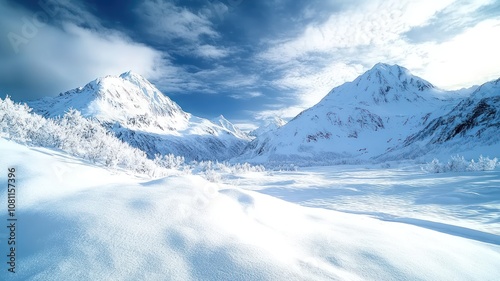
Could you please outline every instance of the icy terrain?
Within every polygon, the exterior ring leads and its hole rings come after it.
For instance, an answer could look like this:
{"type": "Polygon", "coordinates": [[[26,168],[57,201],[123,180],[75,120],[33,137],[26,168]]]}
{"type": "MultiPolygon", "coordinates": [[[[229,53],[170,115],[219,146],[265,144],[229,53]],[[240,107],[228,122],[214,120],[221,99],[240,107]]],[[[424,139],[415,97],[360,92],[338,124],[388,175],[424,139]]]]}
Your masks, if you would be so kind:
{"type": "MultiPolygon", "coordinates": [[[[499,171],[440,174],[423,173],[417,166],[392,168],[366,167],[332,167],[310,168],[293,172],[256,172],[222,176],[223,180],[217,183],[210,182],[197,175],[175,171],[169,176],[156,179],[132,175],[118,170],[109,170],[49,149],[23,146],[0,138],[0,169],[5,172],[8,167],[15,167],[18,180],[18,227],[17,273],[12,274],[2,269],[0,280],[499,280],[500,264],[499,171]]],[[[1,201],[6,202],[6,189],[2,185],[1,201]]],[[[0,182],[7,182],[7,173],[1,173],[0,182]]],[[[6,212],[2,212],[2,221],[6,220],[6,212]]]]}

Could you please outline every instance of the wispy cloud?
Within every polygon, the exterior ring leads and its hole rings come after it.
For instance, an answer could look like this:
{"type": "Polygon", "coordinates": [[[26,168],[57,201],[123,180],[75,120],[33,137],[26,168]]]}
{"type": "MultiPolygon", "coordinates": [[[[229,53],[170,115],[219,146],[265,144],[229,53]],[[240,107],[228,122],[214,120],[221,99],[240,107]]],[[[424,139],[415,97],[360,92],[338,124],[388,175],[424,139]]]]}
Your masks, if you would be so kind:
{"type": "Polygon", "coordinates": [[[416,73],[428,79],[438,86],[450,89],[458,89],[463,87],[467,87],[500,77],[500,57],[498,53],[500,49],[500,41],[492,34],[500,34],[500,18],[483,21],[448,40],[444,42],[436,43],[424,43],[413,46],[415,51],[426,55],[419,60],[407,63],[416,66],[420,66],[416,73]]]}
{"type": "Polygon", "coordinates": [[[468,28],[471,28],[483,20],[500,15],[500,3],[495,0],[460,0],[462,1],[457,1],[453,4],[448,6],[437,13],[423,25],[415,27],[404,34],[404,38],[410,43],[438,42],[444,42],[463,32],[468,28]]]}
{"type": "MultiPolygon", "coordinates": [[[[257,80],[256,75],[242,75],[237,67],[213,65],[209,68],[198,69],[191,66],[174,64],[168,50],[159,50],[143,43],[136,42],[123,32],[103,27],[99,19],[90,13],[85,6],[69,2],[57,2],[49,0],[47,3],[55,14],[43,27],[37,28],[36,34],[30,37],[28,43],[19,45],[19,54],[15,54],[10,45],[3,41],[2,50],[0,54],[0,78],[1,94],[17,93],[12,97],[19,100],[33,99],[46,95],[54,95],[72,88],[80,86],[95,78],[107,75],[117,75],[128,70],[132,70],[148,78],[168,94],[173,93],[190,93],[194,92],[216,94],[221,91],[232,91],[238,88],[245,90],[257,80]]],[[[235,53],[233,49],[201,43],[203,35],[218,36],[207,19],[211,15],[199,15],[169,3],[149,1],[144,3],[146,11],[154,13],[153,21],[165,15],[169,20],[159,23],[164,25],[161,33],[173,40],[181,38],[187,42],[184,46],[187,54],[213,60],[221,59],[235,53]]],[[[34,12],[0,2],[2,13],[0,30],[3,35],[12,32],[22,35],[23,18],[31,19],[34,12]]]]}
{"type": "Polygon", "coordinates": [[[264,95],[260,92],[256,91],[252,91],[248,92],[245,92],[232,94],[229,96],[235,99],[240,99],[244,100],[254,98],[263,96],[264,95]]]}
{"type": "Polygon", "coordinates": [[[248,112],[252,114],[255,119],[260,120],[266,120],[270,118],[277,117],[278,117],[285,120],[289,120],[297,115],[304,110],[304,108],[300,106],[290,106],[286,107],[279,107],[275,109],[270,109],[248,112]]]}
{"type": "Polygon", "coordinates": [[[205,58],[218,59],[226,57],[230,54],[229,50],[228,50],[224,48],[218,48],[215,46],[207,44],[206,44],[199,46],[195,47],[194,53],[198,56],[205,58]]]}
{"type": "Polygon", "coordinates": [[[359,47],[368,46],[374,47],[386,45],[399,38],[401,34],[416,26],[422,25],[436,13],[450,4],[453,0],[443,0],[439,1],[426,0],[422,1],[362,1],[358,6],[332,14],[327,20],[321,23],[313,22],[307,25],[297,37],[286,40],[271,47],[260,55],[263,59],[281,62],[288,61],[308,54],[320,52],[333,53],[343,49],[354,49],[359,47]]]}
{"type": "Polygon", "coordinates": [[[150,0],[144,2],[135,9],[136,13],[143,22],[144,30],[154,36],[158,36],[162,39],[170,39],[168,40],[179,39],[197,42],[202,36],[217,37],[220,35],[214,29],[212,24],[205,14],[196,14],[186,8],[176,6],[173,2],[156,0],[150,0]]]}
{"type": "Polygon", "coordinates": [[[343,83],[355,79],[358,75],[362,73],[363,67],[353,63],[349,64],[338,62],[334,62],[325,66],[311,65],[301,65],[297,63],[290,67],[290,70],[284,71],[283,76],[272,83],[280,89],[293,89],[297,94],[301,105],[304,109],[313,105],[320,101],[332,88],[338,86],[343,83]]]}
{"type": "Polygon", "coordinates": [[[247,133],[252,131],[258,128],[257,124],[245,122],[247,121],[245,120],[232,120],[232,123],[242,131],[247,133]]]}

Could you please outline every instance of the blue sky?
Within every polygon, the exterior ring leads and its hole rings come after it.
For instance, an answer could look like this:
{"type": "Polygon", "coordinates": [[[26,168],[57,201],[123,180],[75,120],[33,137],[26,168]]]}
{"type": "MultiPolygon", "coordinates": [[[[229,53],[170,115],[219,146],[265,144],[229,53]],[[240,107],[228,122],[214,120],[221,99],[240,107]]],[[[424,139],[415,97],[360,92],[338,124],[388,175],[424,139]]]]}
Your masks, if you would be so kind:
{"type": "Polygon", "coordinates": [[[15,1],[0,0],[0,94],[18,101],[53,95],[83,85],[99,76],[116,75],[132,70],[146,77],[185,110],[199,116],[210,118],[222,115],[248,129],[269,116],[279,116],[286,119],[315,104],[334,87],[353,79],[379,62],[399,64],[443,89],[456,89],[482,83],[500,77],[500,1],[482,0],[387,0],[325,0],[321,1],[263,0],[107,1],[67,1],[63,0],[15,1]]]}

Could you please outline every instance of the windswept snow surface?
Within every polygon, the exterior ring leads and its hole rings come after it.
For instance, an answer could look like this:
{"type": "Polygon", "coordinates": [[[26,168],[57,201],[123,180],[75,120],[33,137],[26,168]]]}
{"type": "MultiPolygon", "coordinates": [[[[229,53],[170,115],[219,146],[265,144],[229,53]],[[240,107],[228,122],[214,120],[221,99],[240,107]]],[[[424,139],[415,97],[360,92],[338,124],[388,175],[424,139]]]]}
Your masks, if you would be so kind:
{"type": "MultiPolygon", "coordinates": [[[[336,167],[313,168],[299,172],[248,173],[225,178],[225,183],[211,183],[198,176],[175,173],[165,178],[151,179],[132,176],[120,171],[110,171],[48,149],[26,147],[0,138],[0,170],[0,182],[7,183],[7,167],[16,167],[18,219],[16,274],[8,273],[4,261],[0,275],[0,280],[500,280],[499,203],[500,171],[447,175],[424,174],[415,169],[359,169],[336,167]]],[[[6,186],[2,185],[1,200],[6,208],[6,186]]],[[[0,249],[5,253],[7,244],[3,240],[0,249]]],[[[6,222],[6,210],[1,212],[2,221],[6,222]]]]}
{"type": "Polygon", "coordinates": [[[278,171],[265,174],[248,174],[230,177],[229,182],[247,190],[253,190],[305,206],[335,210],[349,213],[362,214],[383,220],[401,222],[428,228],[447,233],[493,244],[500,245],[500,170],[465,172],[431,173],[423,171],[418,165],[393,164],[397,167],[382,167],[373,165],[316,167],[302,168],[298,171],[278,171]]]}

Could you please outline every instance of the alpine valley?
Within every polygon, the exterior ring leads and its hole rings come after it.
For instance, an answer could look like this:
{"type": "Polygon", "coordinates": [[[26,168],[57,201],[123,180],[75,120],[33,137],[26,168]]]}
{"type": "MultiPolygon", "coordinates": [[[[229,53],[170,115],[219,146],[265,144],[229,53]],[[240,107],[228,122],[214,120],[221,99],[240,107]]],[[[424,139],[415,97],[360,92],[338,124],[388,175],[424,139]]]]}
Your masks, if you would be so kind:
{"type": "Polygon", "coordinates": [[[304,111],[287,123],[276,117],[264,121],[261,127],[247,134],[222,116],[209,120],[188,113],[143,77],[132,72],[97,79],[82,87],[51,97],[22,104],[13,102],[9,97],[0,100],[0,179],[0,199],[5,205],[0,217],[10,225],[0,234],[5,239],[0,280],[331,280],[500,280],[500,166],[498,162],[500,143],[500,79],[460,91],[444,91],[397,65],[378,64],[356,79],[333,89],[316,105],[304,111]]]}
{"type": "Polygon", "coordinates": [[[434,86],[429,82],[412,74],[405,67],[380,63],[354,80],[334,88],[316,105],[302,112],[287,123],[277,117],[266,121],[263,126],[247,134],[243,132],[222,116],[210,121],[185,112],[174,102],[143,77],[129,71],[117,77],[109,76],[97,79],[82,87],[63,93],[56,97],[49,97],[27,103],[37,113],[49,118],[60,116],[72,108],[81,112],[84,117],[95,119],[121,140],[145,152],[151,159],[157,154],[172,154],[184,157],[188,160],[230,160],[238,162],[244,161],[269,165],[292,163],[301,166],[341,164],[422,158],[426,159],[437,154],[467,153],[473,148],[475,154],[490,154],[491,146],[499,146],[500,138],[497,133],[500,120],[500,91],[499,80],[486,83],[482,86],[456,91],[445,91],[434,86]]]}

